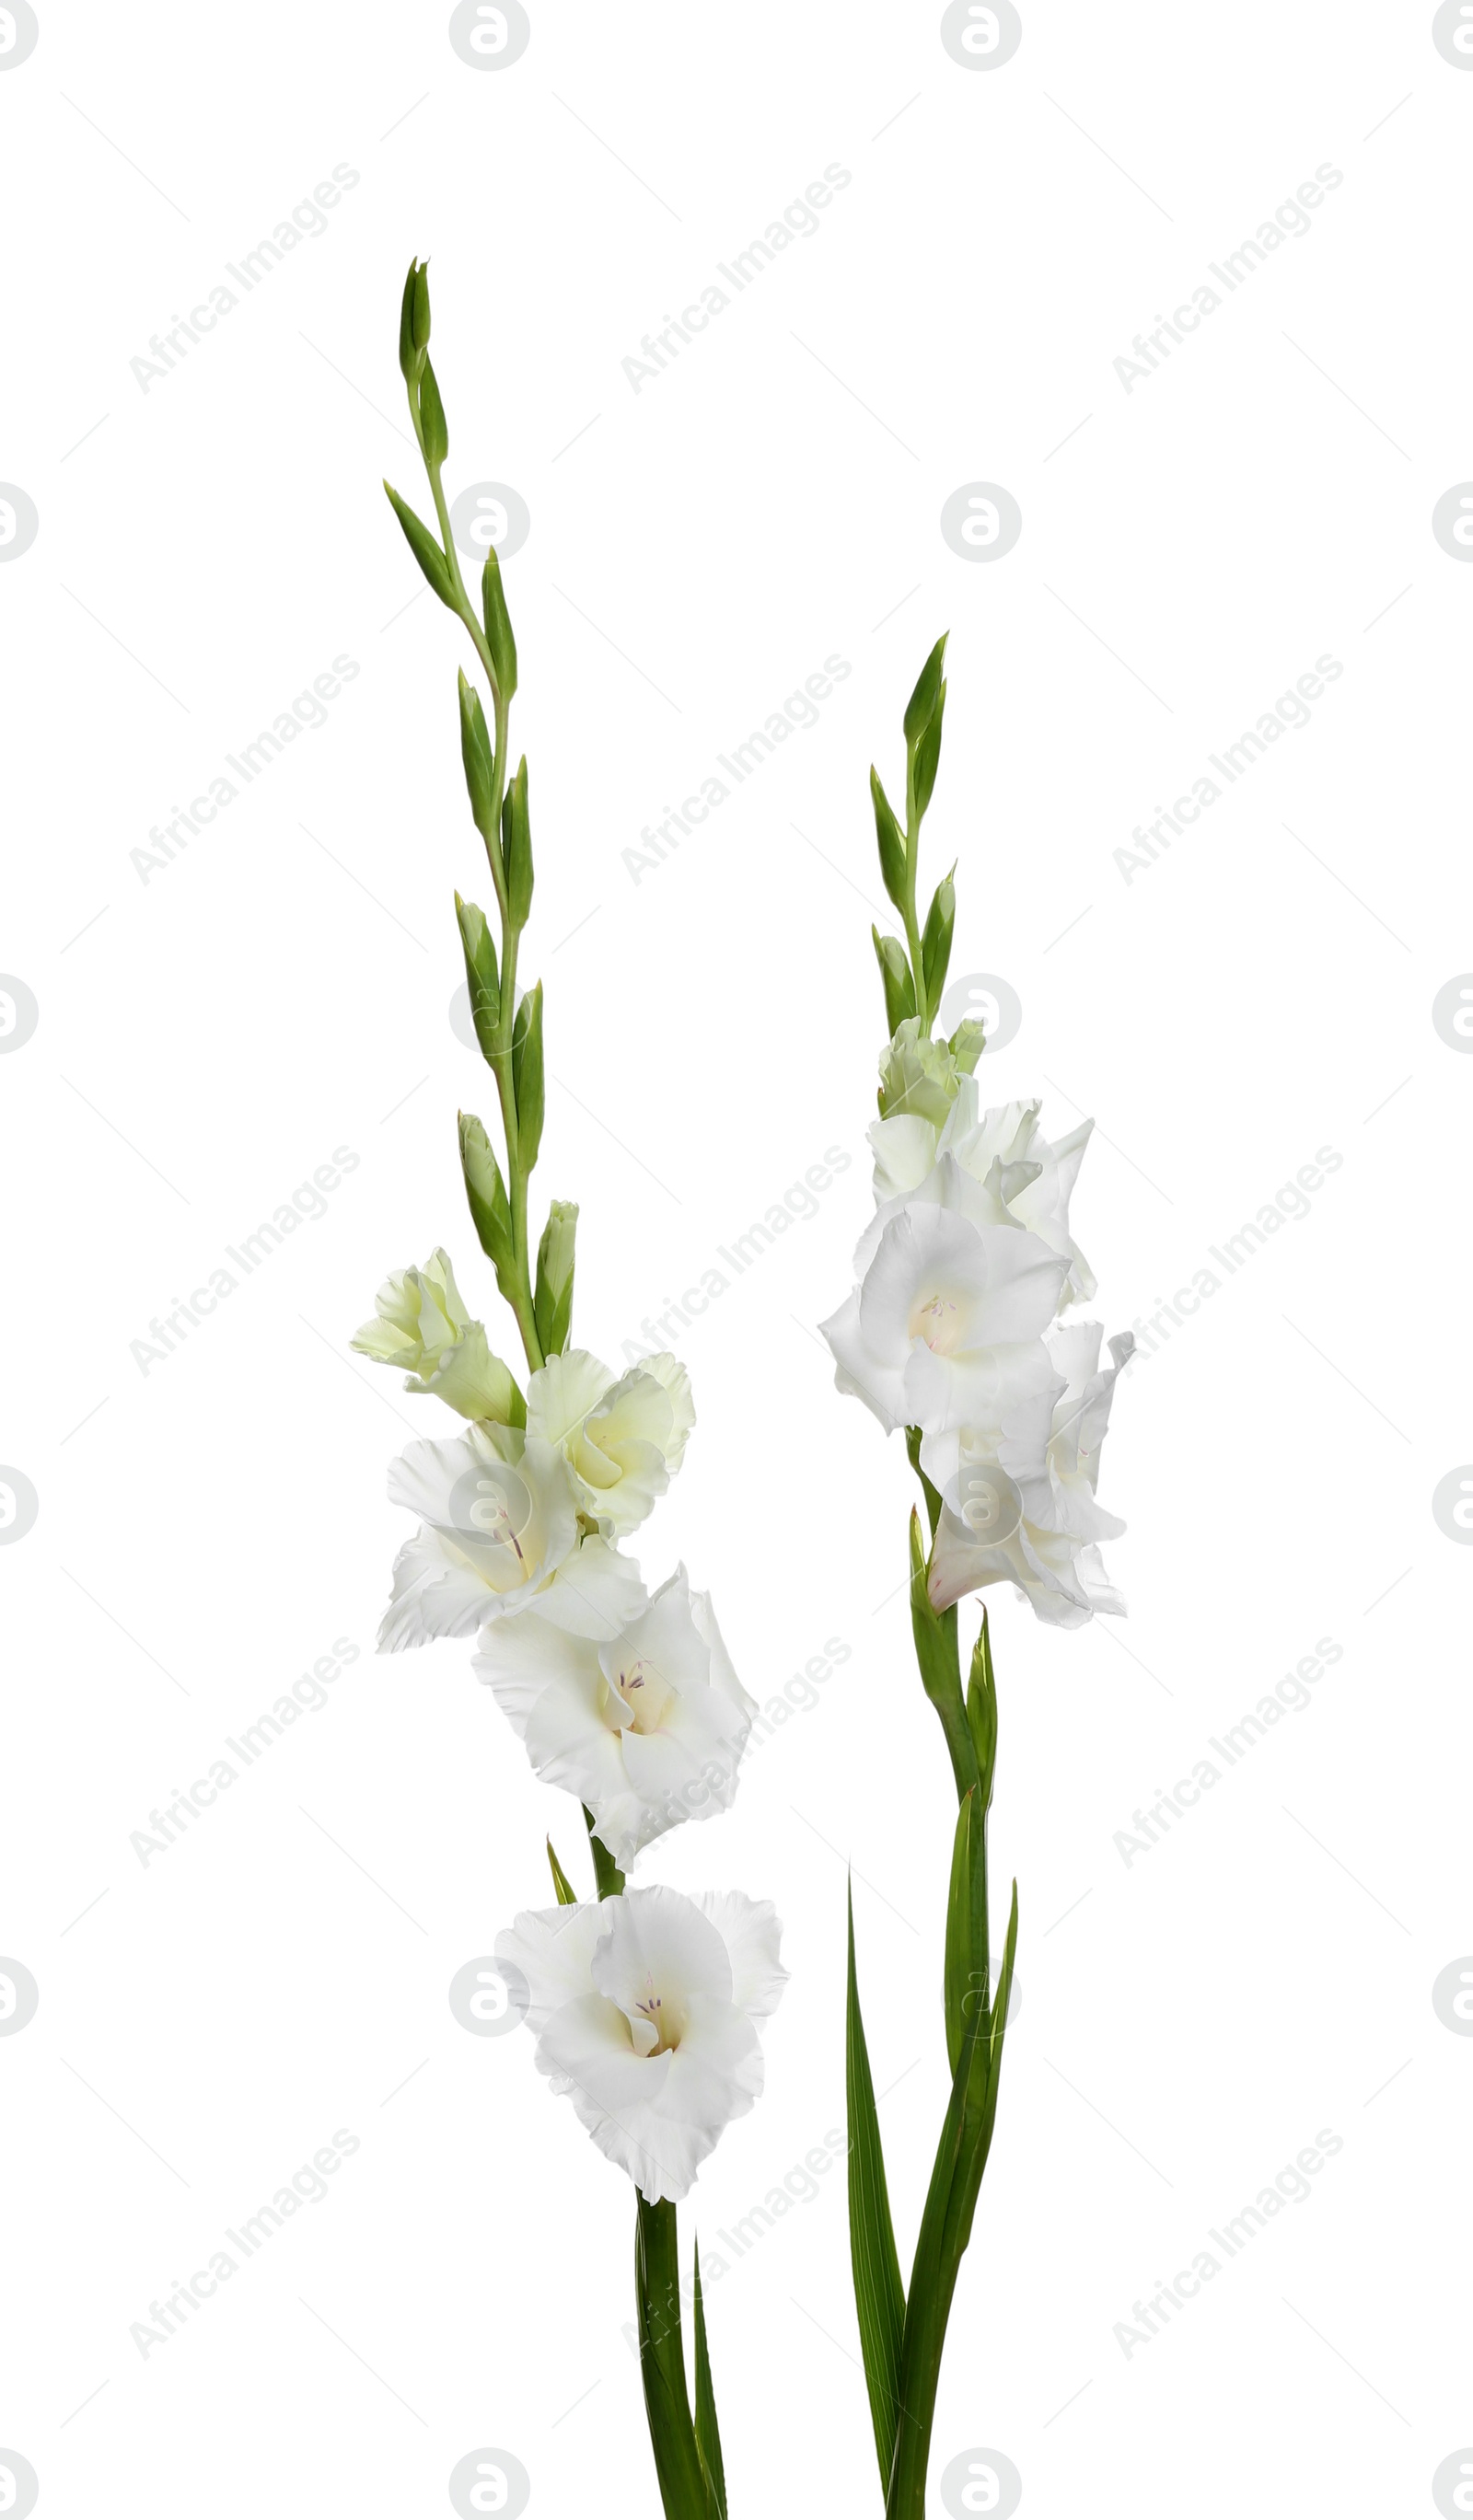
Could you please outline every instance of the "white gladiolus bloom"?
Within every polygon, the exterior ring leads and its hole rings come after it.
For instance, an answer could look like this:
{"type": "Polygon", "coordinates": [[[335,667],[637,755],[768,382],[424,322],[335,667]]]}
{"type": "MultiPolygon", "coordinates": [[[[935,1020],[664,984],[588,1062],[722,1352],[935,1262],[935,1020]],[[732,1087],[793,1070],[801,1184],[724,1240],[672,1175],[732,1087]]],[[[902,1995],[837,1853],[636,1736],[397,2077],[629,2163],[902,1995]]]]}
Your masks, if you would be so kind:
{"type": "Polygon", "coordinates": [[[1099,1507],[1095,1495],[1100,1454],[1117,1378],[1134,1350],[1130,1333],[1110,1340],[1113,1367],[1099,1371],[1101,1331],[1097,1323],[1054,1328],[1046,1345],[1058,1376],[1048,1391],[1004,1408],[990,1423],[925,1438],[921,1448],[922,1465],[944,1501],[932,1551],[927,1592],[938,1611],[990,1584],[1009,1579],[1021,1588],[1041,1621],[1064,1627],[1082,1626],[1095,1612],[1124,1613],[1125,1601],[1106,1577],[1097,1543],[1121,1535],[1126,1525],[1099,1507]]]}
{"type": "Polygon", "coordinates": [[[1054,1318],[1069,1262],[1014,1220],[994,1188],[972,1180],[947,1154],[915,1192],[881,1210],[855,1253],[860,1284],[822,1328],[836,1360],[838,1387],[864,1400],[889,1432],[901,1425],[939,1432],[992,1420],[1009,1401],[1041,1392],[1054,1378],[1040,1338],[1054,1318]]]}
{"type": "Polygon", "coordinates": [[[580,1509],[598,1520],[607,1537],[627,1532],[643,1521],[678,1467],[695,1418],[687,1373],[672,1355],[661,1354],[645,1360],[620,1377],[586,1351],[572,1350],[548,1360],[530,1378],[527,1395],[528,1433],[563,1450],[573,1472],[580,1509]]]}
{"type": "Polygon", "coordinates": [[[536,2062],[558,2095],[567,2095],[599,2148],[628,2173],[649,2202],[682,2199],[729,2121],[749,2111],[762,2089],[763,2065],[756,2024],[774,2010],[786,1978],[778,1958],[780,1931],[773,1908],[734,1892],[688,1897],[667,1887],[652,1887],[592,1903],[524,1912],[496,1938],[496,1956],[520,1973],[528,1988],[527,2020],[537,2038],[536,2062]]]}
{"type": "Polygon", "coordinates": [[[486,1629],[472,1667],[488,1683],[543,1781],[569,1789],[592,1813],[599,1838],[621,1869],[628,1869],[642,1847],[685,1819],[703,1819],[730,1807],[756,1706],[735,1674],[707,1596],[691,1593],[683,1566],[651,1598],[647,1608],[613,1639],[600,1642],[551,1624],[533,1607],[527,1616],[486,1629]]]}
{"type": "Polygon", "coordinates": [[[464,1637],[492,1622],[534,1607],[541,1620],[574,1635],[610,1640],[645,1607],[646,1598],[637,1567],[596,1535],[579,1540],[576,1498],[568,1464],[553,1447],[507,1426],[473,1424],[459,1438],[412,1443],[390,1467],[389,1498],[421,1516],[420,1528],[395,1558],[392,1598],[380,1630],[379,1650],[394,1651],[441,1637],[464,1637]]]}
{"type": "Polygon", "coordinates": [[[963,1173],[989,1188],[1009,1216],[1070,1261],[1062,1303],[1087,1302],[1096,1290],[1096,1280],[1069,1232],[1069,1202],[1094,1123],[1088,1119],[1053,1143],[1038,1131],[1039,1101],[1013,1102],[980,1111],[977,1080],[963,1075],[943,1124],[914,1112],[897,1111],[873,1124],[868,1134],[875,1155],[874,1188],[881,1205],[916,1193],[945,1155],[953,1155],[963,1173]]]}

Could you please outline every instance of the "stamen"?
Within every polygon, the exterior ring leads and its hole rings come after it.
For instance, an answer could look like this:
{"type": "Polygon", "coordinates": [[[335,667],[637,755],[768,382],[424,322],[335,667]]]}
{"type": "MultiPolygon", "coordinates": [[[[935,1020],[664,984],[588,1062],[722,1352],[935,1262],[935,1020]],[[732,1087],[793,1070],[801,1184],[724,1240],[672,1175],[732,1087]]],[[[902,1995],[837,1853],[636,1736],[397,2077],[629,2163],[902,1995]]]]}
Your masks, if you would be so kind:
{"type": "Polygon", "coordinates": [[[944,1331],[944,1316],[950,1314],[954,1315],[958,1309],[952,1301],[937,1296],[922,1308],[922,1319],[930,1316],[937,1326],[935,1333],[925,1333],[925,1343],[936,1353],[938,1339],[944,1331]]]}
{"type": "Polygon", "coordinates": [[[516,1532],[512,1528],[505,1504],[498,1501],[488,1513],[484,1506],[480,1503],[473,1510],[472,1517],[492,1544],[509,1546],[524,1566],[526,1562],[516,1532]]]}

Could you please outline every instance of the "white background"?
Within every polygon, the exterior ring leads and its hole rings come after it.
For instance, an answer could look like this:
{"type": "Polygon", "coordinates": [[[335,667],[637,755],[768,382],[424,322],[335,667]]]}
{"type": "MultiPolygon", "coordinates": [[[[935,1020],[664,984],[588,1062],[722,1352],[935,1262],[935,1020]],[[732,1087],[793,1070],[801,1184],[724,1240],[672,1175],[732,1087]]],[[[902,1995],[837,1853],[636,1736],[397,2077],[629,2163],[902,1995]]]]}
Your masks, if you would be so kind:
{"type": "MultiPolygon", "coordinates": [[[[545,1904],[544,1831],[585,1881],[576,1812],[543,1787],[447,1642],[391,1663],[370,1652],[401,1522],[387,1507],[390,1453],[438,1413],[345,1352],[383,1274],[444,1242],[493,1306],[462,1203],[456,1102],[490,1099],[447,1019],[460,973],[450,889],[479,884],[454,727],[455,627],[418,585],[379,476],[421,498],[394,357],[403,269],[431,255],[451,484],[501,481],[529,503],[509,566],[540,876],[527,973],[546,980],[551,1097],[539,1190],[580,1201],[577,1334],[609,1359],[835,1146],[852,1159],[680,1341],[701,1422],[677,1488],[641,1536],[652,1580],[682,1555],[713,1592],[740,1671],[765,1700],[838,1638],[850,1658],[752,1762],[735,1811],[643,1868],[777,1900],[793,1982],[767,2038],[768,2091],[703,2176],[693,2201],[708,2244],[841,2124],[844,1856],[903,2256],[909,2256],[945,2087],[939,1991],[948,1772],[910,1663],[900,1447],[839,1399],[812,1325],[848,1284],[881,1003],[867,933],[879,899],[864,775],[900,776],[899,712],[934,637],[951,629],[932,877],[959,859],[955,970],[1005,976],[1023,1021],[982,1071],[991,1100],[1039,1091],[1058,1130],[1092,1110],[1077,1221],[1111,1330],[1156,1309],[1326,1146],[1343,1158],[1310,1202],[1128,1377],[1102,1492],[1130,1521],[1111,1555],[1129,1624],[1044,1632],[995,1596],[1002,1738],[992,1844],[1024,1907],[995,2153],[963,2276],[937,2422],[937,2468],[969,2447],[1005,2452],[1043,2515],[1433,2511],[1433,2471],[1473,2436],[1465,2288],[1470,2046],[1433,2008],[1435,1977],[1473,1946],[1465,1809],[1467,1583],[1431,1494],[1472,1453],[1458,1276],[1472,1069],[1433,1028],[1443,984],[1470,967],[1465,710],[1472,574],[1430,530],[1435,502],[1471,473],[1464,240],[1473,83],[1434,46],[1427,9],[1029,5],[1016,58],[977,75],[948,57],[932,9],[536,5],[524,57],[491,74],[449,45],[443,7],[46,8],[28,60],[1,71],[5,477],[34,503],[39,530],[0,573],[10,837],[0,966],[36,999],[34,1036],[4,1058],[6,1395],[0,1458],[34,1485],[35,1527],[0,1552],[6,1628],[1,1937],[41,1990],[24,2032],[5,2040],[0,2440],[41,2480],[42,2512],[436,2513],[472,2448],[503,2447],[532,2477],[532,2511],[648,2515],[654,2503],[630,2318],[632,2199],[534,2072],[526,2039],[475,2040],[445,1989],[520,1906],[545,1904]],[[136,2349],[153,2301],[344,2128],[359,2138],[323,2202],[302,2210],[166,2346],[136,2349]],[[131,1833],[342,1638],[360,1649],[319,1711],[145,1867],[131,1833]],[[629,868],[643,828],[831,656],[852,668],[818,715],[653,871],[629,868]],[[1117,863],[1133,828],[1328,653],[1343,672],[1211,812],[1144,872],[1117,863]],[[824,213],[637,393],[621,363],[832,163],[852,177],[824,213]],[[169,864],[140,869],[151,832],[342,654],[360,668],[327,712],[169,864]],[[1235,1721],[1327,1637],[1343,1649],[1295,1712],[1143,1857],[1114,1842],[1235,1721]],[[341,1147],[358,1165],[307,1222],[161,1364],[130,1346],[341,1147]],[[1344,2140],[1287,2208],[1145,2347],[1113,2332],[1323,2129],[1344,2140]],[[302,244],[161,380],[129,365],[340,164],[360,180],[302,244]],[[1143,382],[1113,364],[1324,164],[1344,180],[1143,382]],[[944,499],[973,479],[1009,489],[1017,547],[970,565],[943,542],[944,499]]],[[[713,2286],[709,2307],[733,2510],[877,2512],[840,2170],[713,2286]]]]}

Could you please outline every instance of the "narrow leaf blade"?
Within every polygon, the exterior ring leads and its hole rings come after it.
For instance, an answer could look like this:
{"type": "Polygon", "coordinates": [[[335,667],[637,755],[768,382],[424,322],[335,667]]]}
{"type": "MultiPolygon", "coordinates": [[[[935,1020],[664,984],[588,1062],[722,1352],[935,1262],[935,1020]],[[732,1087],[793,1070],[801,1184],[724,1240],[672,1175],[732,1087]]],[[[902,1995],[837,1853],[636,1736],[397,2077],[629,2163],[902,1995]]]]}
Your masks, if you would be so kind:
{"type": "Polygon", "coordinates": [[[697,2238],[693,2245],[694,2276],[695,2397],[694,2425],[699,2455],[707,2483],[713,2520],[727,2520],[724,2469],[709,2356],[697,2238]]]}
{"type": "Polygon", "coordinates": [[[1010,1917],[996,1992],[987,2032],[977,2040],[968,2111],[971,2138],[967,2175],[955,2200],[953,2244],[957,2261],[969,2244],[978,2197],[990,2151],[999,2095],[1002,2054],[1012,1985],[1018,1924],[1017,1881],[1013,1882],[1010,1917]],[[979,2100],[975,2088],[980,2079],[986,2087],[979,2100]]]}
{"type": "Polygon", "coordinates": [[[862,2355],[883,2488],[888,2485],[894,2454],[899,2401],[900,2346],[906,2308],[894,2234],[872,2079],[858,1999],[852,1895],[849,1904],[847,2028],[847,2085],[849,2151],[849,2199],[852,2264],[862,2355]]]}
{"type": "Polygon", "coordinates": [[[577,1905],[577,1895],[563,1869],[549,1836],[546,1841],[546,1850],[558,1904],[565,1906],[577,1905]]]}

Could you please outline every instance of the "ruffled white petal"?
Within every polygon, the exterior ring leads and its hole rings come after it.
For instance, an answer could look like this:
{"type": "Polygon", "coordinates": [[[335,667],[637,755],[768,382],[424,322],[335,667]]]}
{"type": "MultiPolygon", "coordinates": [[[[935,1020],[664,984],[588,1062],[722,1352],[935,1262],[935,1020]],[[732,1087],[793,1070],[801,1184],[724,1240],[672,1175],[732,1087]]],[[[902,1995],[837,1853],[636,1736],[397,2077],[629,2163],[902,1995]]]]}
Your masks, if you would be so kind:
{"type": "Polygon", "coordinates": [[[596,1641],[612,1638],[643,1609],[647,1598],[636,1561],[622,1555],[597,1534],[583,1540],[573,1556],[563,1561],[535,1601],[538,1614],[571,1635],[596,1641]]]}
{"type": "Polygon", "coordinates": [[[636,1571],[599,1539],[590,1539],[525,1616],[486,1628],[473,1666],[515,1726],[540,1778],[572,1793],[593,1813],[597,1834],[621,1869],[627,1870],[644,1845],[686,1819],[704,1819],[730,1806],[757,1706],[734,1673],[707,1596],[692,1595],[683,1566],[647,1601],[642,1587],[627,1598],[628,1617],[597,1637],[554,1623],[554,1616],[582,1583],[586,1560],[597,1570],[613,1559],[621,1585],[636,1571]]]}
{"type": "Polygon", "coordinates": [[[699,1905],[724,1940],[732,1970],[732,2001],[754,2018],[766,2018],[775,2010],[789,1974],[779,1961],[781,1929],[773,1904],[754,1901],[741,1892],[706,1892],[699,1895],[699,1905]]]}
{"type": "Polygon", "coordinates": [[[379,1629],[378,1651],[394,1652],[446,1637],[464,1637],[476,1633],[486,1615],[486,1590],[481,1575],[432,1527],[423,1526],[402,1546],[394,1561],[391,1601],[379,1629]]]}
{"type": "Polygon", "coordinates": [[[528,1432],[550,1443],[564,1455],[575,1481],[580,1509],[597,1519],[606,1535],[627,1533],[644,1519],[680,1462],[694,1417],[687,1373],[673,1357],[665,1353],[643,1361],[619,1377],[586,1351],[572,1350],[548,1360],[530,1378],[527,1399],[528,1432]]]}
{"type": "Polygon", "coordinates": [[[512,1963],[520,1971],[528,1990],[527,2025],[539,2034],[556,2009],[589,1992],[592,1955],[608,1924],[599,1903],[589,1902],[520,1912],[513,1926],[497,1932],[494,1948],[497,1958],[512,1963]]]}
{"type": "Polygon", "coordinates": [[[496,1939],[497,1958],[521,1972],[529,1988],[528,2020],[538,2036],[537,2063],[555,2092],[568,2097],[600,2149],[627,2172],[650,2201],[682,2198],[727,2124],[750,2109],[762,2087],[763,2066],[756,2023],[776,2002],[782,1981],[772,1911],[726,1893],[698,1902],[665,1888],[630,1891],[602,1903],[526,1913],[496,1939]]]}
{"type": "Polygon", "coordinates": [[[1052,1330],[1046,1353],[1058,1371],[1045,1441],[1036,1397],[998,1421],[922,1443],[922,1465],[943,1494],[944,1505],[933,1547],[927,1589],[934,1607],[944,1610],[965,1595],[998,1581],[1013,1581],[1044,1622],[1074,1628],[1097,1613],[1124,1614],[1124,1599],[1105,1575],[1096,1543],[1121,1534],[1125,1525],[1099,1506],[1094,1492],[1115,1384],[1135,1346],[1129,1333],[1111,1340],[1112,1367],[1099,1372],[1100,1326],[1084,1324],[1052,1330]]]}

